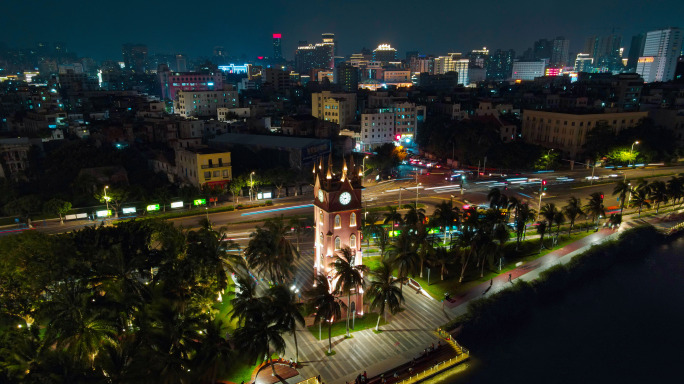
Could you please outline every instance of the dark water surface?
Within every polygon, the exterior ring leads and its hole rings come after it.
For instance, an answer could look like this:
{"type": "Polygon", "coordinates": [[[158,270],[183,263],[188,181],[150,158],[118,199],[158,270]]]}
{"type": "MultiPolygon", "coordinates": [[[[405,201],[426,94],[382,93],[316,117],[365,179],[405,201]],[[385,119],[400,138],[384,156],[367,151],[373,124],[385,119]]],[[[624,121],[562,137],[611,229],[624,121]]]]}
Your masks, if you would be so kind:
{"type": "Polygon", "coordinates": [[[656,248],[645,259],[615,266],[605,275],[567,294],[553,305],[539,308],[525,325],[519,327],[500,340],[480,346],[467,346],[475,358],[465,366],[432,382],[461,383],[684,383],[684,237],[656,248]]]}

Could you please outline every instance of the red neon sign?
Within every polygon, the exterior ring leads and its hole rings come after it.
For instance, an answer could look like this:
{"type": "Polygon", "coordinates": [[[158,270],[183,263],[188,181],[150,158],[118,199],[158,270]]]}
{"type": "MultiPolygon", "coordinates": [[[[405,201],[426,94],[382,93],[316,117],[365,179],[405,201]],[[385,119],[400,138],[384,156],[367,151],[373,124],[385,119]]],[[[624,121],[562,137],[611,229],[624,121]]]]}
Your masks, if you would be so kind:
{"type": "Polygon", "coordinates": [[[276,39],[274,38],[280,39],[282,35],[280,34],[282,33],[275,33],[272,35],[274,39],[276,39]]]}

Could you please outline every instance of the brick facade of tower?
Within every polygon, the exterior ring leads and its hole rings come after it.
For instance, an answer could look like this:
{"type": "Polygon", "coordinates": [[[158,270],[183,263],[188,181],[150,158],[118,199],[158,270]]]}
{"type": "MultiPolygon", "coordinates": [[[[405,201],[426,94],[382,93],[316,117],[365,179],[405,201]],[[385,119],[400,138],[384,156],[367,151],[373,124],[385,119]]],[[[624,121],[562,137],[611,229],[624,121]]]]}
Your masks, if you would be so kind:
{"type": "MultiPolygon", "coordinates": [[[[324,168],[322,160],[314,169],[315,184],[314,189],[314,213],[316,233],[314,244],[314,275],[321,274],[326,276],[333,287],[335,283],[334,271],[332,267],[334,260],[340,249],[347,247],[351,249],[355,265],[362,264],[361,237],[361,224],[362,190],[360,172],[360,167],[355,168],[352,160],[347,168],[346,159],[341,173],[334,173],[331,161],[324,168]]],[[[347,299],[346,295],[340,298],[359,315],[363,315],[363,288],[352,294],[350,303],[346,303],[347,299]]]]}

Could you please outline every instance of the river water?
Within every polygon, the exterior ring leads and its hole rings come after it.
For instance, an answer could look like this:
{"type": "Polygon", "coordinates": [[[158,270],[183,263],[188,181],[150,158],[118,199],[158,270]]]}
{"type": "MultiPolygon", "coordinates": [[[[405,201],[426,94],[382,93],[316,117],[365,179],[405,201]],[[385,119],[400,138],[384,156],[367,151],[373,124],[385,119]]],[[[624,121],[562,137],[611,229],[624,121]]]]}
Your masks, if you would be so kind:
{"type": "Polygon", "coordinates": [[[676,240],[653,249],[645,259],[615,266],[606,274],[565,295],[554,304],[537,309],[526,324],[514,330],[505,337],[480,346],[469,346],[474,357],[472,361],[430,383],[684,383],[684,236],[676,240]]]}

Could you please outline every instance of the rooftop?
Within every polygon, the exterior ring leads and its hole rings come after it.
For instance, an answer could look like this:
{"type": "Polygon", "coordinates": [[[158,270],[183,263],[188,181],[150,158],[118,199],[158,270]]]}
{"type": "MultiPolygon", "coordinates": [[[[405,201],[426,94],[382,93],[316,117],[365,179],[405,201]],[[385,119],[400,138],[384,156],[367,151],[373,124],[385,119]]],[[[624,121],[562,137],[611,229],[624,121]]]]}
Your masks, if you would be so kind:
{"type": "Polygon", "coordinates": [[[330,141],[325,139],[309,138],[292,137],[269,135],[239,134],[226,133],[210,140],[210,144],[221,145],[228,145],[235,144],[249,146],[257,146],[284,149],[302,149],[323,144],[330,146],[330,141]]]}

